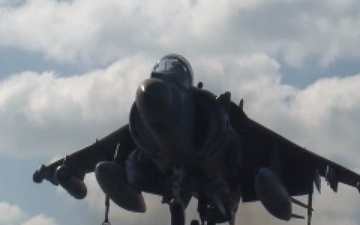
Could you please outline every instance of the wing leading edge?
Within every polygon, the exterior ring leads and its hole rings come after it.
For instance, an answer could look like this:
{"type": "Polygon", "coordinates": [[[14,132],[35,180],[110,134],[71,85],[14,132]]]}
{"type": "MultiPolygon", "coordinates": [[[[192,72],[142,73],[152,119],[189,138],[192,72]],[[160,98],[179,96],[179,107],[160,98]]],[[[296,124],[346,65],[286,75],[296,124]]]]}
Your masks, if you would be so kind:
{"type": "MultiPolygon", "coordinates": [[[[135,145],[132,138],[130,134],[129,126],[126,125],[111,133],[107,136],[84,148],[79,150],[76,152],[54,162],[47,166],[43,165],[34,173],[33,178],[34,182],[39,183],[45,179],[49,181],[55,185],[58,185],[58,183],[54,176],[56,169],[63,164],[67,164],[77,174],[78,178],[83,179],[86,173],[93,172],[98,162],[105,160],[110,161],[113,159],[117,145],[121,144],[120,145],[121,151],[131,151],[135,149],[135,145]]],[[[119,160],[125,160],[124,158],[119,160]]],[[[125,155],[127,154],[123,152],[125,155]]]]}

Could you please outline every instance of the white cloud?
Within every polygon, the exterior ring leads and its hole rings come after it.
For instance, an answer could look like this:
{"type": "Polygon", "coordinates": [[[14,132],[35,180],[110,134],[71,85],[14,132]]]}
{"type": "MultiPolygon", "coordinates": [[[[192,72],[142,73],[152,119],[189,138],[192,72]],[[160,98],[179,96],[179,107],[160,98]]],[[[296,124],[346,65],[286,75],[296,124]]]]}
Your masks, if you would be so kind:
{"type": "Polygon", "coordinates": [[[33,216],[30,216],[19,207],[15,205],[10,204],[6,202],[0,202],[0,212],[1,210],[0,219],[0,224],[5,225],[56,225],[56,223],[53,219],[41,214],[33,216]]]}
{"type": "Polygon", "coordinates": [[[24,222],[20,225],[56,225],[55,221],[53,220],[55,219],[45,217],[44,215],[39,215],[35,216],[31,218],[27,221],[24,222]]]}
{"type": "Polygon", "coordinates": [[[128,113],[134,98],[136,89],[141,80],[148,78],[151,68],[146,58],[136,57],[117,62],[103,70],[96,70],[82,75],[65,78],[59,77],[53,72],[45,72],[41,74],[26,72],[12,76],[0,82],[0,130],[3,154],[34,154],[47,152],[52,155],[57,155],[75,147],[81,147],[89,142],[104,136],[127,122],[128,113]]]}
{"type": "Polygon", "coordinates": [[[165,52],[184,51],[190,55],[222,55],[245,54],[261,51],[284,58],[287,63],[293,66],[300,66],[308,60],[318,59],[318,63],[326,65],[340,58],[360,58],[358,43],[360,33],[357,28],[360,22],[356,12],[359,7],[357,1],[351,0],[341,2],[334,0],[332,5],[322,1],[263,1],[259,0],[237,1],[231,0],[216,2],[183,0],[170,3],[162,0],[148,2],[138,1],[95,1],[90,3],[84,0],[68,1],[29,0],[17,7],[1,6],[0,11],[0,45],[7,46],[13,46],[40,53],[54,60],[93,64],[110,62],[134,53],[161,54],[165,52]]]}
{"type": "MultiPolygon", "coordinates": [[[[311,144],[322,152],[328,152],[340,156],[346,153],[353,155],[357,157],[356,151],[360,143],[356,135],[360,124],[358,118],[360,111],[359,103],[360,97],[359,91],[360,85],[360,75],[355,75],[347,78],[328,78],[320,80],[299,93],[294,100],[293,112],[301,120],[305,122],[309,133],[310,132],[316,133],[318,139],[316,144],[312,139],[311,144]]],[[[358,162],[356,157],[352,163],[358,162]]]]}
{"type": "Polygon", "coordinates": [[[23,220],[26,217],[24,213],[18,206],[12,205],[6,202],[0,202],[0,210],[2,213],[0,214],[0,218],[1,224],[8,225],[18,223],[23,220]]]}

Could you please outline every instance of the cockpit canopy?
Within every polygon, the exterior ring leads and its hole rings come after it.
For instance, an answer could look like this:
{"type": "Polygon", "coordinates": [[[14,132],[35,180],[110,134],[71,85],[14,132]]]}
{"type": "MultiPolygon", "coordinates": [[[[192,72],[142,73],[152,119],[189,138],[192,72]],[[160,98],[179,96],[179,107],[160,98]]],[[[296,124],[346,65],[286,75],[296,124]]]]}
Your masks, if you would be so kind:
{"type": "Polygon", "coordinates": [[[191,66],[189,62],[183,57],[179,55],[173,54],[169,54],[171,55],[167,55],[160,59],[154,67],[152,71],[151,77],[153,77],[163,79],[167,79],[171,80],[175,82],[186,89],[189,90],[190,88],[193,84],[193,74],[191,66]]]}

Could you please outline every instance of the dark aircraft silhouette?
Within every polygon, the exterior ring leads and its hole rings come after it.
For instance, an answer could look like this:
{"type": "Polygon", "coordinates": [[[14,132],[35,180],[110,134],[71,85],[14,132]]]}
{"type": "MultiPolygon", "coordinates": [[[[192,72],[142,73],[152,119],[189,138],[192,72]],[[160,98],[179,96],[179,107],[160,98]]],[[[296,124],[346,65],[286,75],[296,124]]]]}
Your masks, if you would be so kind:
{"type": "Polygon", "coordinates": [[[198,200],[198,210],[200,221],[194,220],[191,224],[205,224],[209,225],[226,222],[235,225],[235,215],[240,201],[245,202],[260,201],[270,214],[286,222],[292,218],[305,218],[292,213],[292,205],[296,204],[307,209],[309,225],[312,217],[312,196],[315,186],[320,192],[320,175],[325,178],[332,190],[337,191],[339,182],[355,187],[360,191],[360,176],[344,167],[315,154],[297,145],[247,117],[243,110],[243,101],[238,105],[232,102],[229,92],[216,96],[203,88],[200,82],[196,88],[193,84],[193,73],[190,65],[185,58],[178,55],[166,55],[153,68],[150,78],[143,81],[137,89],[135,101],[130,112],[129,123],[100,140],[47,166],[42,165],[33,175],[34,182],[39,183],[45,179],[56,185],[60,185],[77,199],[82,199],[88,194],[83,180],[87,173],[94,172],[101,188],[108,197],[120,207],[135,212],[146,212],[142,191],[161,196],[162,202],[169,205],[172,225],[185,225],[184,210],[193,196],[198,200]],[[308,203],[303,203],[292,197],[308,194],[308,203]]]}

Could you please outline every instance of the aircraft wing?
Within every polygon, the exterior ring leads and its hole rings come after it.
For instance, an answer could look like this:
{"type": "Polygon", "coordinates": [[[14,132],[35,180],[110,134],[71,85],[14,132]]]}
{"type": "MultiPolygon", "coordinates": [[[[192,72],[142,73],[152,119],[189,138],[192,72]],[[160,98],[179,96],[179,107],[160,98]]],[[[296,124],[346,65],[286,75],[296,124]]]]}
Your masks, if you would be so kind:
{"type": "Polygon", "coordinates": [[[324,176],[330,186],[336,193],[339,181],[340,182],[359,189],[360,179],[360,175],[338,164],[313,153],[302,147],[290,141],[247,117],[243,111],[241,106],[232,103],[230,111],[231,124],[241,137],[244,171],[242,178],[243,192],[243,201],[245,202],[258,200],[255,193],[254,182],[255,177],[258,171],[262,167],[267,167],[272,169],[278,173],[291,196],[303,195],[312,193],[314,181],[320,192],[320,176],[324,176]]]}
{"type": "Polygon", "coordinates": [[[86,173],[93,172],[98,162],[105,160],[111,161],[113,158],[118,144],[120,144],[120,151],[131,151],[135,149],[135,145],[129,131],[129,127],[130,126],[126,125],[111,133],[107,136],[86,147],[52,163],[46,166],[42,165],[39,170],[34,173],[33,178],[34,182],[39,183],[45,179],[54,184],[54,185],[58,185],[58,183],[54,177],[55,172],[57,168],[65,163],[69,165],[74,172],[81,178],[83,179],[86,173]]]}

